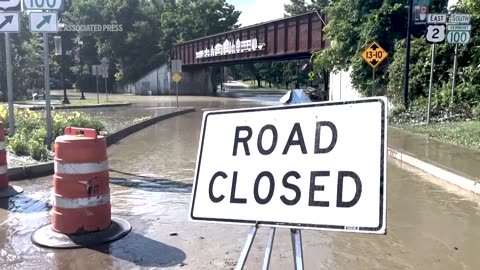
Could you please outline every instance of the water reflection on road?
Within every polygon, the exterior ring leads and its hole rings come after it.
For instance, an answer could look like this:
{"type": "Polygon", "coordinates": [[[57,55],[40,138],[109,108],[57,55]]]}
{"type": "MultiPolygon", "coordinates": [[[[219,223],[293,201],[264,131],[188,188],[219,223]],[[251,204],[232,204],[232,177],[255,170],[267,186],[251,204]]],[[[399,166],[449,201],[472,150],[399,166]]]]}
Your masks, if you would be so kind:
{"type": "MultiPolygon", "coordinates": [[[[35,248],[30,241],[30,234],[38,227],[49,222],[48,209],[49,193],[51,189],[51,177],[17,183],[25,188],[25,194],[2,203],[5,210],[0,209],[0,269],[158,269],[162,268],[185,269],[232,269],[240,253],[248,228],[240,226],[191,223],[186,220],[195,164],[203,108],[232,108],[260,106],[255,102],[223,98],[192,98],[182,97],[182,106],[196,106],[197,112],[167,120],[133,135],[109,148],[111,178],[112,215],[129,220],[134,230],[122,240],[94,249],[66,250],[58,251],[35,248]]],[[[388,176],[388,234],[384,236],[310,231],[303,231],[304,248],[306,269],[463,269],[480,270],[480,260],[477,253],[480,248],[480,201],[478,197],[462,191],[394,161],[389,161],[388,176]]],[[[287,230],[278,230],[274,248],[271,269],[293,269],[289,234],[287,230]]],[[[245,269],[260,269],[268,231],[265,227],[258,235],[245,269]]],[[[149,102],[147,107],[168,106],[168,102],[149,102]]]]}

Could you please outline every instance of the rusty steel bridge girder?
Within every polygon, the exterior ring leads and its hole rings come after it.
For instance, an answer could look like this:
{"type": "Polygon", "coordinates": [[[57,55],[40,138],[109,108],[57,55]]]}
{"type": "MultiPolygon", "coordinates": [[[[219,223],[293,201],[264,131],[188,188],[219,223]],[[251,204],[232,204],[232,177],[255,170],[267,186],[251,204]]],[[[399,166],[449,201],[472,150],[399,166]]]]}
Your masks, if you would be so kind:
{"type": "Polygon", "coordinates": [[[327,20],[327,16],[321,15],[317,12],[310,12],[301,15],[284,18],[241,28],[231,31],[176,44],[172,52],[172,59],[181,60],[183,65],[186,69],[205,66],[239,64],[275,60],[289,60],[310,58],[312,53],[323,49],[330,46],[330,42],[323,39],[323,29],[327,20]]]}

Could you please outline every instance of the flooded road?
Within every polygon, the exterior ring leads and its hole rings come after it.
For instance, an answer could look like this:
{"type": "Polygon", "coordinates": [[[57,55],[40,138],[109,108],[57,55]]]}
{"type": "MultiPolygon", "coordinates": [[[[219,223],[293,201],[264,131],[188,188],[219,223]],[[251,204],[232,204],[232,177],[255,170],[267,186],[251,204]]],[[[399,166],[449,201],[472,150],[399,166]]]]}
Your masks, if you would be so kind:
{"type": "MultiPolygon", "coordinates": [[[[50,222],[48,205],[52,181],[51,177],[15,183],[25,188],[24,194],[1,202],[0,217],[0,269],[164,269],[233,269],[237,261],[249,228],[244,226],[191,223],[187,221],[192,179],[194,173],[202,113],[203,109],[251,107],[260,105],[251,101],[222,98],[192,98],[182,97],[182,106],[193,106],[197,108],[197,112],[166,120],[131,136],[109,148],[111,175],[111,191],[112,215],[127,220],[133,227],[133,231],[123,239],[95,249],[55,250],[36,248],[30,241],[30,234],[41,226],[50,222]]],[[[306,269],[369,269],[433,269],[437,270],[480,269],[480,210],[480,198],[390,159],[388,170],[388,232],[386,236],[310,231],[303,231],[303,246],[306,269]]],[[[288,230],[278,229],[272,255],[271,269],[293,269],[290,236],[288,230]]],[[[258,234],[245,269],[261,269],[264,249],[268,235],[268,228],[262,228],[258,234]]],[[[168,106],[168,102],[152,102],[148,106],[168,106]]]]}

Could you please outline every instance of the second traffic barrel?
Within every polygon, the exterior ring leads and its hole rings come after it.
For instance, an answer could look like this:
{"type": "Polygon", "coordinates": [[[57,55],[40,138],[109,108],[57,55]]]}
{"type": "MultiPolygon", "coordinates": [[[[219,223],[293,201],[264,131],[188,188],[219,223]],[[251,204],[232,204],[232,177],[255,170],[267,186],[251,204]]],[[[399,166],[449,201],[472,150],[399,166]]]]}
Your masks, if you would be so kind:
{"type": "Polygon", "coordinates": [[[109,184],[109,171],[106,140],[105,136],[98,136],[96,130],[92,129],[67,127],[63,136],[59,136],[55,141],[55,152],[52,203],[53,207],[51,212],[52,224],[41,227],[32,234],[32,242],[38,246],[56,248],[72,248],[98,245],[120,239],[131,231],[131,225],[125,220],[111,217],[110,191],[109,184]]]}
{"type": "Polygon", "coordinates": [[[83,129],[67,127],[63,136],[56,137],[55,150],[53,189],[52,200],[53,207],[52,212],[52,229],[65,234],[83,233],[103,230],[110,226],[111,220],[111,214],[109,178],[106,138],[98,135],[95,129],[83,129]]]}

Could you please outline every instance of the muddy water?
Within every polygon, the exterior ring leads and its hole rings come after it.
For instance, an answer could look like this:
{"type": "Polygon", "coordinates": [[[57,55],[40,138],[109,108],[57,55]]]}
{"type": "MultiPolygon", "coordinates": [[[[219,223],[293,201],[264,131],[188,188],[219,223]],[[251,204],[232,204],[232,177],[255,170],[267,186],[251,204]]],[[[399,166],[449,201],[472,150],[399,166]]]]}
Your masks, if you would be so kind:
{"type": "MultiPolygon", "coordinates": [[[[24,195],[2,202],[0,212],[0,269],[229,269],[234,268],[249,228],[241,226],[189,223],[187,219],[188,207],[194,170],[202,108],[222,108],[254,106],[251,102],[222,99],[195,104],[199,112],[167,120],[133,135],[109,149],[111,168],[111,191],[113,216],[124,218],[132,224],[134,230],[122,240],[94,249],[64,250],[60,251],[37,248],[30,243],[30,234],[40,226],[49,223],[48,206],[51,177],[16,183],[26,189],[24,195]]],[[[447,270],[464,269],[480,269],[480,229],[480,202],[479,198],[396,162],[389,160],[388,177],[388,232],[387,236],[347,234],[312,231],[303,231],[305,262],[306,269],[443,269],[447,270]]],[[[278,230],[274,247],[271,269],[293,269],[289,233],[285,230],[278,230]]],[[[263,227],[258,235],[245,269],[260,269],[268,231],[263,227]]]]}

